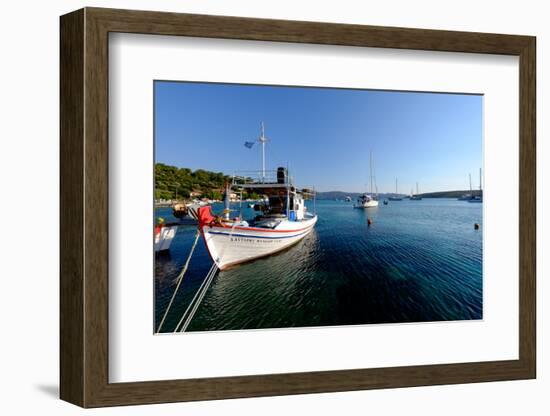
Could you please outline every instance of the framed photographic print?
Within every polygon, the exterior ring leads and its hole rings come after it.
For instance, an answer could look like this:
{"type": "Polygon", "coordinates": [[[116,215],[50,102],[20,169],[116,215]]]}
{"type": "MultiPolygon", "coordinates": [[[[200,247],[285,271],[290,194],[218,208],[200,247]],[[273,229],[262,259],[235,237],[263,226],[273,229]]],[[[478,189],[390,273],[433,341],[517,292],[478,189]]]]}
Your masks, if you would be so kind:
{"type": "Polygon", "coordinates": [[[535,277],[535,37],[89,8],[61,16],[61,398],[84,407],[91,407],[523,379],[536,376],[535,277]]]}

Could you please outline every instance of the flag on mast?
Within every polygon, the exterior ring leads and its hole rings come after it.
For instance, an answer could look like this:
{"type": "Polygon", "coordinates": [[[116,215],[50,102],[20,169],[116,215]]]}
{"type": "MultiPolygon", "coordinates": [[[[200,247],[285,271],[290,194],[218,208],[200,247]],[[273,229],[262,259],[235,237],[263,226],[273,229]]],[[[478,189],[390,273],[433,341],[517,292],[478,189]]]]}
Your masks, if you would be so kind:
{"type": "Polygon", "coordinates": [[[260,135],[257,140],[253,141],[245,141],[244,146],[248,148],[249,149],[251,149],[256,142],[260,143],[261,145],[262,157],[262,178],[265,179],[265,146],[266,142],[270,141],[269,139],[265,137],[265,132],[264,123],[262,120],[260,127],[260,135]]]}

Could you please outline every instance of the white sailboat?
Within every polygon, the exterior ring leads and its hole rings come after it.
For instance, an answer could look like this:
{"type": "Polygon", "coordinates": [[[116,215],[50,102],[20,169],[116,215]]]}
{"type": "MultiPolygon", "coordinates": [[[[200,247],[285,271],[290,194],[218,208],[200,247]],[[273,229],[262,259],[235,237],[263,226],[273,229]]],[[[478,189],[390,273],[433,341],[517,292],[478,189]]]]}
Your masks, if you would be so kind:
{"type": "MultiPolygon", "coordinates": [[[[277,171],[265,172],[265,149],[262,149],[262,170],[259,174],[247,172],[243,175],[235,175],[231,185],[226,186],[226,195],[233,188],[240,190],[251,190],[266,197],[263,203],[253,206],[260,214],[253,219],[247,221],[239,217],[231,219],[227,198],[223,216],[214,216],[210,206],[200,207],[198,211],[199,227],[210,256],[219,269],[223,270],[232,266],[276,253],[298,243],[312,231],[317,221],[317,214],[309,212],[305,204],[305,199],[312,198],[315,206],[315,191],[304,189],[300,190],[296,188],[286,168],[280,166],[277,171]]],[[[259,142],[264,147],[267,140],[264,135],[262,122],[262,130],[259,142]]]]}
{"type": "Polygon", "coordinates": [[[472,194],[472,198],[468,200],[468,202],[473,203],[481,203],[483,202],[482,189],[482,176],[481,169],[480,167],[479,174],[479,192],[480,192],[479,196],[473,196],[472,194]]]}
{"type": "Polygon", "coordinates": [[[457,200],[467,201],[473,198],[472,188],[471,175],[470,173],[469,175],[469,191],[470,193],[462,195],[461,197],[457,198],[457,200]]]}
{"type": "Polygon", "coordinates": [[[410,200],[422,200],[422,198],[419,193],[418,181],[417,183],[416,181],[416,194],[413,195],[411,192],[410,200]]]}
{"type": "Polygon", "coordinates": [[[372,151],[370,154],[370,193],[365,193],[359,196],[355,204],[354,203],[354,208],[362,208],[360,209],[376,207],[380,204],[373,192],[373,170],[372,155],[372,151]]]}
{"type": "Polygon", "coordinates": [[[389,200],[392,201],[402,201],[403,199],[403,198],[399,196],[398,191],[398,181],[396,177],[395,186],[395,196],[393,197],[389,197],[389,200]]]}

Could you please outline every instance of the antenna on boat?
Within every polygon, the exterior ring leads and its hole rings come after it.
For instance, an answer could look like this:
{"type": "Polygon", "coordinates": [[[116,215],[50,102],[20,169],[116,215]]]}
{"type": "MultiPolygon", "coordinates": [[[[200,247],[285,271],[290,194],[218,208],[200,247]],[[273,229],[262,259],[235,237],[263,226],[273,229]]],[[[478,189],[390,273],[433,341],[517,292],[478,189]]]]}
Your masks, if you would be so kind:
{"type": "Polygon", "coordinates": [[[265,137],[265,128],[263,120],[261,123],[261,132],[260,136],[258,140],[261,144],[262,146],[262,179],[265,180],[265,143],[270,140],[269,139],[265,137]]]}
{"type": "Polygon", "coordinates": [[[265,130],[264,123],[262,120],[260,130],[260,135],[257,141],[247,141],[244,143],[245,147],[249,148],[250,149],[253,147],[254,143],[258,142],[261,144],[262,156],[262,182],[265,182],[265,143],[271,140],[265,137],[265,130]]]}

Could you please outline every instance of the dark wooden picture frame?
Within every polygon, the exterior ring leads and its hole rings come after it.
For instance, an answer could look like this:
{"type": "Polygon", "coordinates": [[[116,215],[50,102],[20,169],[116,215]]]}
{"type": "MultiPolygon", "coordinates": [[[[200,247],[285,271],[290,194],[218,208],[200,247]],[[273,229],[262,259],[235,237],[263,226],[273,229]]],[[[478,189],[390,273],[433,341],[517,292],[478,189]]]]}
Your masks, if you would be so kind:
{"type": "Polygon", "coordinates": [[[536,199],[535,84],[536,42],[535,37],[367,26],[106,9],[85,8],[63,16],[60,20],[60,83],[61,187],[60,207],[60,395],[63,400],[85,407],[90,407],[310,393],[346,391],[368,389],[525,379],[536,378],[536,273],[536,199]],[[108,34],[116,32],[320,44],[510,55],[519,56],[519,117],[520,193],[523,199],[519,209],[519,360],[514,360],[280,374],[126,383],[109,383],[108,371],[108,34]]]}

